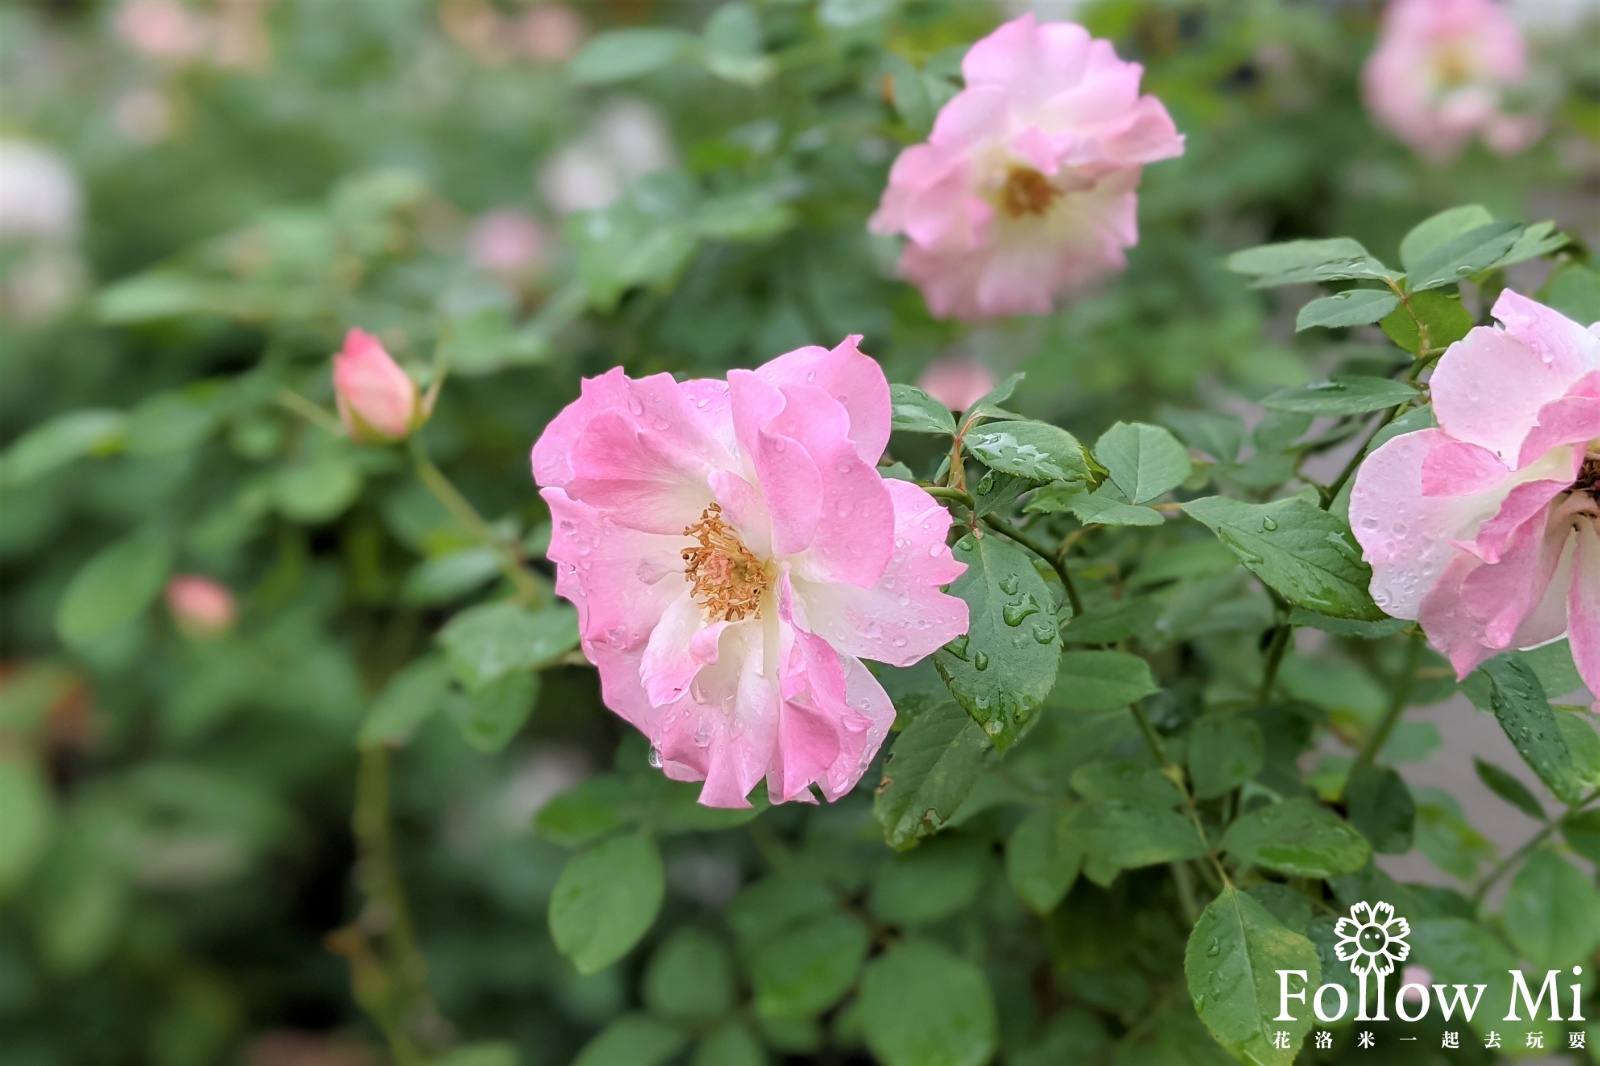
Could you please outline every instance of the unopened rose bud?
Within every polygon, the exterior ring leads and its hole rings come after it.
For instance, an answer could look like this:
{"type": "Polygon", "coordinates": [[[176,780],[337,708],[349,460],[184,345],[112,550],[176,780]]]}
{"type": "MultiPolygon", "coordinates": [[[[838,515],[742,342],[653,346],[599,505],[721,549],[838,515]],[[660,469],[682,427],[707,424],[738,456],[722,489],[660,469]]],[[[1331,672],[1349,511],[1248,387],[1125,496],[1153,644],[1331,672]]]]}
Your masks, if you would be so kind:
{"type": "Polygon", "coordinates": [[[431,411],[432,396],[424,397],[410,377],[398,366],[376,338],[359,329],[350,329],[341,352],[334,356],[333,380],[339,414],[354,439],[368,443],[387,443],[404,439],[425,423],[431,411]]]}
{"type": "Polygon", "coordinates": [[[926,368],[918,381],[919,387],[932,398],[956,411],[964,411],[979,399],[994,389],[997,383],[994,375],[984,364],[968,358],[949,358],[935,361],[926,368]]]}
{"type": "Polygon", "coordinates": [[[232,629],[237,619],[236,601],[230,590],[209,578],[196,575],[180,575],[171,579],[166,587],[165,596],[169,610],[178,628],[188,636],[199,639],[218,636],[232,629]]]}

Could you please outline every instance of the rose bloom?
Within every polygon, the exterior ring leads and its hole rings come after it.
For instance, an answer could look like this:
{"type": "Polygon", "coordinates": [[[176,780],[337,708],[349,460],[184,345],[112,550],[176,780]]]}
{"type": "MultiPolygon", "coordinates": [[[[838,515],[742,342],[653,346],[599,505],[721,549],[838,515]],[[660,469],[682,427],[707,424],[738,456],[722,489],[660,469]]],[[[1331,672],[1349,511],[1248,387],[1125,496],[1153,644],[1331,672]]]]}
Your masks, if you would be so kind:
{"type": "Polygon", "coordinates": [[[404,439],[425,422],[431,411],[433,395],[422,396],[414,382],[392,358],[376,338],[359,329],[350,329],[342,350],[334,356],[333,379],[339,415],[353,438],[366,443],[385,443],[404,439]]]}
{"type": "Polygon", "coordinates": [[[875,233],[907,236],[900,270],[921,289],[934,315],[967,319],[1049,311],[1056,296],[1125,266],[1125,249],[1137,244],[1137,189],[1144,163],[1181,155],[1184,142],[1159,100],[1138,94],[1142,67],[1119,60],[1109,42],[1094,39],[1078,24],[1039,24],[1030,14],[1006,24],[975,44],[962,62],[966,85],[939,113],[928,142],[905,149],[893,165],[882,201],[869,226],[875,233]]]}
{"type": "Polygon", "coordinates": [[[1377,449],[1358,470],[1350,501],[1352,527],[1374,571],[1372,591],[1377,604],[1394,617],[1417,620],[1462,676],[1508,648],[1528,649],[1568,635],[1579,672],[1590,690],[1600,697],[1600,323],[1587,329],[1549,308],[1508,290],[1498,300],[1493,311],[1501,326],[1476,328],[1443,355],[1429,383],[1438,427],[1396,437],[1377,449]]]}
{"type": "Polygon", "coordinates": [[[955,411],[964,411],[979,399],[994,389],[997,383],[993,372],[981,362],[970,358],[945,358],[929,364],[916,383],[927,395],[955,411]]]}
{"type": "Polygon", "coordinates": [[[1517,27],[1504,8],[1493,0],[1393,0],[1385,12],[1379,42],[1363,73],[1363,91],[1368,106],[1378,122],[1427,157],[1442,162],[1456,156],[1472,139],[1481,137],[1490,149],[1504,156],[1520,151],[1538,137],[1543,125],[1537,118],[1512,116],[1504,110],[1505,90],[1525,80],[1527,48],[1517,27]]]}
{"type": "Polygon", "coordinates": [[[180,629],[191,636],[202,637],[217,635],[232,629],[238,615],[235,599],[230,590],[212,579],[197,575],[180,575],[172,578],[166,586],[165,597],[170,613],[180,629]]]}
{"type": "Polygon", "coordinates": [[[131,49],[149,58],[177,62],[193,59],[206,47],[207,31],[203,20],[192,13],[186,5],[178,0],[128,0],[117,11],[114,23],[116,33],[131,49]]]}
{"type": "Polygon", "coordinates": [[[894,707],[862,658],[906,667],[967,630],[967,604],[940,589],[963,572],[946,545],[950,514],[923,490],[908,482],[883,478],[875,468],[890,433],[890,395],[882,370],[850,337],[832,351],[808,346],[722,380],[677,381],[665,374],[630,380],[620,368],[583,383],[582,395],[552,421],[532,450],[533,473],[551,510],[558,592],[579,607],[583,651],[599,670],[604,702],[649,737],[656,761],[672,779],[705,781],[699,800],[709,806],[745,807],[750,790],[764,777],[772,801],[809,800],[813,784],[831,801],[852,789],[894,722],[894,707]]]}

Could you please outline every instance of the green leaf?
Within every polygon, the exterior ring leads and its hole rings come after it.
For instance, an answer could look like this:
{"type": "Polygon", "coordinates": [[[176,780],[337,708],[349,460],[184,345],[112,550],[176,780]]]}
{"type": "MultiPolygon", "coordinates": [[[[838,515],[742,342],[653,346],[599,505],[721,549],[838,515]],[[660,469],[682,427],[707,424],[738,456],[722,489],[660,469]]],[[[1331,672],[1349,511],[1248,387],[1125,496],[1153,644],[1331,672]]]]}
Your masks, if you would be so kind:
{"type": "Polygon", "coordinates": [[[1491,264],[1494,270],[1544,256],[1571,243],[1571,238],[1556,230],[1554,221],[1545,221],[1528,225],[1518,237],[1511,249],[1491,264]]]}
{"type": "Polygon", "coordinates": [[[1192,472],[1192,465],[1185,447],[1168,431],[1156,426],[1139,423],[1128,424],[1118,422],[1098,439],[1094,451],[1097,460],[1108,469],[1110,479],[1132,504],[1143,504],[1158,497],[1186,481],[1192,472]]]}
{"type": "Polygon", "coordinates": [[[727,1014],[734,1006],[736,994],[734,971],[729,951],[721,940],[694,927],[686,926],[676,930],[657,948],[645,970],[642,983],[643,1000],[653,1015],[671,1021],[699,1024],[711,1022],[727,1014]]]}
{"type": "Polygon", "coordinates": [[[1147,804],[1117,799],[1100,799],[1073,807],[1071,835],[1085,851],[1084,873],[1098,884],[1108,885],[1118,871],[1200,857],[1207,850],[1190,821],[1176,812],[1147,804]]]}
{"type": "Polygon", "coordinates": [[[1295,798],[1259,807],[1239,817],[1225,832],[1220,847],[1242,862],[1264,867],[1292,877],[1329,878],[1358,871],[1370,858],[1371,848],[1362,835],[1331,811],[1308,799],[1295,798]]]}
{"type": "Polygon", "coordinates": [[[610,84],[643,76],[660,70],[689,53],[697,43],[693,37],[679,30],[659,28],[631,28],[605,32],[594,36],[570,62],[567,73],[575,83],[590,85],[610,84]]]}
{"type": "Polygon", "coordinates": [[[1539,300],[1576,322],[1586,324],[1600,321],[1600,271],[1574,263],[1566,263],[1553,272],[1539,291],[1539,300]]]}
{"type": "Polygon", "coordinates": [[[0,902],[10,896],[21,886],[49,845],[53,811],[49,786],[37,765],[19,755],[0,750],[0,810],[5,814],[0,819],[0,902]]]}
{"type": "Polygon", "coordinates": [[[1340,264],[1368,258],[1367,250],[1357,241],[1347,238],[1303,240],[1260,246],[1233,253],[1226,262],[1230,271],[1255,277],[1253,288],[1324,280],[1318,271],[1335,268],[1340,264]]]}
{"type": "Polygon", "coordinates": [[[1071,485],[1051,485],[1039,490],[1024,509],[1029,512],[1049,513],[1066,510],[1085,525],[1158,526],[1165,523],[1161,513],[1153,508],[1131,504],[1115,486],[1103,486],[1093,492],[1085,492],[1075,483],[1071,485]]]}
{"type": "Polygon", "coordinates": [[[213,401],[216,390],[203,385],[157,394],[140,403],[130,414],[125,424],[124,445],[128,454],[144,456],[163,455],[190,449],[204,442],[216,429],[220,412],[213,401]]]}
{"type": "Polygon", "coordinates": [[[143,613],[160,593],[170,574],[172,561],[171,545],[165,537],[151,532],[141,532],[128,537],[104,549],[93,557],[73,576],[59,604],[55,620],[57,634],[68,645],[79,646],[109,633],[143,613]]]}
{"type": "Polygon", "coordinates": [[[954,416],[946,406],[930,397],[920,389],[904,384],[891,384],[892,429],[905,432],[928,433],[953,436],[956,429],[954,416]]]}
{"type": "Polygon", "coordinates": [[[992,469],[1037,481],[1082,481],[1088,479],[1088,469],[1082,447],[1072,435],[1057,427],[1039,422],[1023,420],[990,422],[967,432],[964,441],[967,452],[992,469]]]}
{"type": "Polygon", "coordinates": [[[459,680],[470,689],[486,686],[514,671],[527,671],[547,665],[554,659],[578,645],[577,613],[570,605],[556,604],[534,613],[510,601],[475,606],[456,615],[437,635],[459,680]]]}
{"type": "Polygon", "coordinates": [[[1407,271],[1414,274],[1426,257],[1449,242],[1467,233],[1493,223],[1494,219],[1490,211],[1481,205],[1473,204],[1448,209],[1434,215],[1420,223],[1407,233],[1400,243],[1401,262],[1407,271]]]}
{"type": "Polygon", "coordinates": [[[1007,401],[1024,378],[1023,373],[1014,373],[1001,382],[996,387],[973,403],[963,416],[963,426],[970,427],[985,419],[1003,416],[1005,413],[1000,406],[1007,401]]]}
{"type": "Polygon", "coordinates": [[[736,1020],[730,1020],[713,1030],[702,1038],[690,1060],[690,1066],[767,1066],[768,1060],[762,1044],[746,1025],[736,1020]]]}
{"type": "Polygon", "coordinates": [[[1384,333],[1401,348],[1414,356],[1422,356],[1423,344],[1419,323],[1428,330],[1427,347],[1432,351],[1441,350],[1465,337],[1474,325],[1472,315],[1463,305],[1459,296],[1434,290],[1409,294],[1407,307],[1400,307],[1381,322],[1384,333]]]}
{"type": "Polygon", "coordinates": [[[443,705],[449,682],[450,672],[447,662],[440,656],[428,655],[411,662],[392,677],[374,702],[358,734],[358,747],[403,746],[418,726],[443,705]]]}
{"type": "MultiPolygon", "coordinates": [[[[1531,1021],[1519,1007],[1516,1022],[1509,1021],[1499,1005],[1512,1003],[1511,971],[1519,968],[1519,961],[1496,934],[1479,924],[1460,917],[1430,917],[1410,918],[1412,951],[1409,962],[1430,969],[1434,983],[1446,985],[1486,985],[1481,1001],[1484,1008],[1474,1014],[1470,1024],[1482,1037],[1490,1031],[1497,1032],[1506,1048],[1527,1048],[1526,1033],[1543,1029],[1541,1021],[1531,1021]]],[[[1529,982],[1536,994],[1539,981],[1529,982]]],[[[1454,1019],[1462,1020],[1458,1010],[1454,1019]]]]}
{"type": "Polygon", "coordinates": [[[274,493],[277,507],[285,517],[304,525],[321,525],[338,518],[354,503],[361,491],[363,481],[361,472],[350,456],[340,449],[327,449],[305,458],[292,461],[278,470],[274,485],[274,493]]]}
{"type": "Polygon", "coordinates": [[[1090,761],[1074,770],[1070,780],[1073,790],[1086,799],[1121,799],[1135,804],[1171,809],[1183,805],[1183,796],[1178,786],[1161,771],[1150,765],[1119,759],[1090,761]]]}
{"type": "Polygon", "coordinates": [[[957,700],[1003,752],[1023,734],[1054,683],[1061,650],[1052,595],[1028,555],[999,534],[990,533],[980,538],[970,533],[956,542],[953,555],[968,568],[948,589],[969,604],[969,631],[934,654],[935,666],[957,700]]]}
{"type": "Polygon", "coordinates": [[[1219,497],[1207,497],[1183,504],[1183,510],[1213,530],[1246,567],[1291,603],[1334,617],[1379,621],[1386,617],[1369,595],[1371,572],[1346,522],[1296,497],[1267,504],[1250,504],[1219,497]]]}
{"type": "Polygon", "coordinates": [[[890,846],[900,849],[912,846],[916,841],[939,831],[967,796],[977,776],[990,740],[976,721],[948,698],[921,710],[895,741],[874,798],[874,813],[890,846]]]}
{"type": "Polygon", "coordinates": [[[756,1012],[764,1019],[794,1019],[815,1017],[828,1009],[854,985],[870,946],[869,932],[860,920],[841,912],[831,891],[817,884],[801,880],[772,878],[745,889],[730,905],[728,920],[740,942],[740,953],[754,988],[756,1012]]]}
{"type": "Polygon", "coordinates": [[[1488,703],[1509,738],[1527,764],[1560,799],[1567,803],[1577,802],[1581,790],[1572,755],[1541,685],[1531,669],[1517,659],[1502,657],[1485,664],[1479,671],[1489,682],[1488,703]]]}
{"type": "Polygon", "coordinates": [[[673,1059],[688,1042],[687,1036],[680,1030],[641,1013],[628,1013],[614,1019],[583,1047],[571,1066],[662,1066],[673,1059]]]}
{"type": "Polygon", "coordinates": [[[1366,838],[1375,852],[1382,854],[1402,854],[1411,850],[1416,816],[1415,802],[1403,779],[1393,769],[1364,764],[1351,776],[1345,788],[1348,821],[1366,838]]]}
{"type": "Polygon", "coordinates": [[[757,85],[769,79],[776,70],[774,61],[763,54],[763,35],[759,17],[755,9],[743,1],[722,4],[707,22],[703,34],[706,67],[712,73],[726,80],[745,85],[757,85]]]}
{"type": "Polygon", "coordinates": [[[1202,799],[1217,798],[1255,778],[1264,769],[1265,751],[1264,739],[1259,725],[1250,719],[1232,716],[1206,716],[1197,721],[1190,735],[1188,749],[1188,766],[1195,795],[1202,799]]]}
{"type": "Polygon", "coordinates": [[[1549,849],[1540,849],[1530,856],[1513,880],[1502,911],[1507,934],[1513,946],[1539,970],[1562,969],[1585,964],[1600,942],[1600,894],[1590,877],[1549,849]]]}
{"type": "Polygon", "coordinates": [[[1513,222],[1491,222],[1460,234],[1444,242],[1420,257],[1408,277],[1408,287],[1413,291],[1424,291],[1464,280],[1491,267],[1511,250],[1524,229],[1521,224],[1513,222]]]}
{"type": "Polygon", "coordinates": [[[1353,289],[1319,298],[1301,308],[1296,319],[1296,332],[1312,328],[1345,328],[1375,323],[1389,314],[1400,305],[1400,298],[1389,290],[1369,289],[1353,289]]]}
{"type": "Polygon", "coordinates": [[[861,1020],[869,1048],[884,1066],[983,1066],[994,1055],[999,1039],[994,999],[980,969],[937,946],[923,941],[905,941],[873,961],[863,975],[860,1006],[861,1020]]]}
{"type": "Polygon", "coordinates": [[[1563,817],[1560,824],[1563,837],[1574,850],[1592,862],[1600,862],[1600,810],[1590,809],[1582,811],[1570,813],[1563,817]]]}
{"type": "Polygon", "coordinates": [[[1071,838],[1072,816],[1067,809],[1043,808],[1031,813],[1013,830],[1005,845],[1005,867],[1010,884],[1026,905],[1040,915],[1048,915],[1058,906],[1077,878],[1082,860],[1082,848],[1071,838]]]}
{"type": "Polygon", "coordinates": [[[564,869],[553,890],[549,908],[549,925],[556,947],[572,961],[581,974],[594,974],[621,959],[651,927],[660,909],[665,889],[661,857],[653,840],[643,834],[629,834],[613,838],[575,856],[564,869]]]}
{"type": "Polygon", "coordinates": [[[1495,794],[1534,819],[1542,822],[1545,818],[1545,813],[1537,798],[1522,782],[1505,770],[1480,758],[1474,757],[1474,767],[1479,780],[1495,794]]]}
{"type": "Polygon", "coordinates": [[[678,205],[670,215],[650,214],[631,200],[624,200],[602,210],[574,214],[566,221],[563,232],[578,254],[578,277],[594,308],[607,312],[613,310],[626,292],[638,286],[665,289],[685,266],[697,247],[697,237],[687,205],[678,205]]]}
{"type": "Polygon", "coordinates": [[[447,714],[470,746],[483,753],[492,754],[502,750],[523,726],[533,711],[541,685],[538,675],[522,672],[506,674],[475,688],[448,694],[445,703],[447,714]]]}
{"type": "Polygon", "coordinates": [[[915,849],[894,855],[880,865],[874,875],[869,900],[874,915],[886,923],[903,926],[930,923],[950,916],[969,906],[976,897],[987,871],[987,846],[971,837],[942,837],[915,849]]]}
{"type": "Polygon", "coordinates": [[[482,1042],[454,1047],[436,1060],[437,1066],[518,1066],[519,1060],[515,1045],[503,1042],[482,1042]]]}
{"type": "Polygon", "coordinates": [[[1183,966],[1196,1011],[1218,1042],[1246,1061],[1269,1066],[1290,1066],[1314,1020],[1309,1010],[1296,1021],[1278,1021],[1280,989],[1279,969],[1305,971],[1308,989],[1314,990],[1321,984],[1321,967],[1316,948],[1308,938],[1284,927],[1261,904],[1229,884],[1205,909],[1188,939],[1183,966]],[[1275,1035],[1281,1031],[1289,1032],[1288,1048],[1275,1047],[1275,1035]]]}
{"type": "Polygon", "coordinates": [[[33,482],[83,457],[111,452],[120,446],[125,420],[123,413],[114,410],[84,409],[59,415],[27,431],[0,454],[0,487],[14,488],[33,482]]]}
{"type": "Polygon", "coordinates": [[[1266,397],[1261,402],[1264,407],[1314,415],[1337,416],[1358,414],[1387,409],[1419,398],[1418,390],[1408,384],[1377,377],[1361,376],[1339,376],[1330,380],[1281,390],[1266,397]]]}
{"type": "Polygon", "coordinates": [[[494,551],[481,547],[472,547],[424,560],[407,575],[401,596],[408,605],[433,606],[450,603],[484,586],[500,572],[500,559],[494,551]]]}
{"type": "Polygon", "coordinates": [[[1050,697],[1049,704],[1074,711],[1106,710],[1127,706],[1160,690],[1148,664],[1143,658],[1127,653],[1103,650],[1068,651],[1061,656],[1058,681],[1050,697]]]}

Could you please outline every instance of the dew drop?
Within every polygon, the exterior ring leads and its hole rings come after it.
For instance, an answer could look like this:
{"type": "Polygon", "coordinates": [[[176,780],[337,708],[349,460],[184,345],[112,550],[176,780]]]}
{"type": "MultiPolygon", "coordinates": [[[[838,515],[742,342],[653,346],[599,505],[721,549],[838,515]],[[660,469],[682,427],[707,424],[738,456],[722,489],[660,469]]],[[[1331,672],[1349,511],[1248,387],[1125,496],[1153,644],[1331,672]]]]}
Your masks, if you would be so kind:
{"type": "Polygon", "coordinates": [[[652,746],[649,752],[648,759],[649,765],[653,768],[660,769],[663,764],[662,756],[659,748],[652,746]]]}

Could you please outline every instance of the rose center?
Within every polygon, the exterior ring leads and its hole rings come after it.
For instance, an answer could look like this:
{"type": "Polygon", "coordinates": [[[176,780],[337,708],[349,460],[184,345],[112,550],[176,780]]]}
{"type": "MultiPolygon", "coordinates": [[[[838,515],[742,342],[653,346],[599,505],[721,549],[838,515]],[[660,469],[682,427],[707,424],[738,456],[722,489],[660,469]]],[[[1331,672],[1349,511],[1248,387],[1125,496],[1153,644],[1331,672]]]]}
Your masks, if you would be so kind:
{"type": "Polygon", "coordinates": [[[698,546],[684,549],[681,556],[686,566],[685,575],[690,584],[694,600],[703,607],[711,621],[737,621],[760,616],[761,603],[772,584],[773,576],[770,566],[753,556],[732,529],[723,519],[719,505],[713,502],[704,511],[699,520],[685,529],[683,534],[698,541],[698,546]]]}
{"type": "Polygon", "coordinates": [[[1586,493],[1600,500],[1600,456],[1590,455],[1581,468],[1577,479],[1573,487],[1573,492],[1586,493]]]}
{"type": "Polygon", "coordinates": [[[1466,84],[1473,80],[1475,72],[1472,57],[1465,47],[1457,45],[1446,48],[1439,57],[1437,67],[1439,81],[1446,88],[1455,88],[1466,84]]]}
{"type": "Polygon", "coordinates": [[[1005,213],[1013,218],[1044,215],[1062,194],[1040,171],[1025,166],[1013,165],[1008,170],[1005,182],[1000,191],[1000,204],[1005,213]]]}

